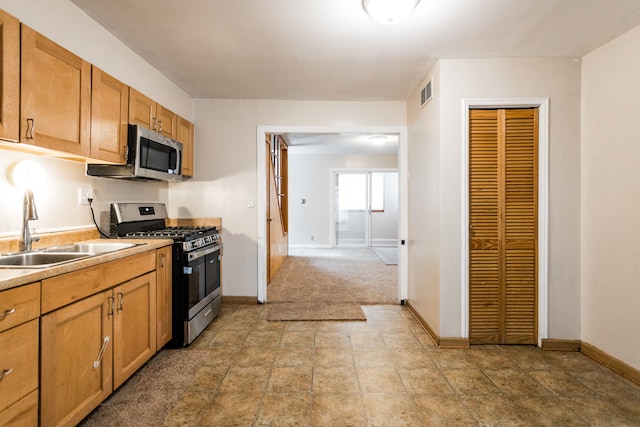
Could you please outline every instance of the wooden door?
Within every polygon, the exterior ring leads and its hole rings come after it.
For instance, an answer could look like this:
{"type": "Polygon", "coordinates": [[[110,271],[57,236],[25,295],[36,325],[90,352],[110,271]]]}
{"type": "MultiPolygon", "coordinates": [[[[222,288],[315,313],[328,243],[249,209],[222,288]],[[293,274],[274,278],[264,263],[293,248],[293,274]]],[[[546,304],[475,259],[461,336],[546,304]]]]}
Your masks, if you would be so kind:
{"type": "Polygon", "coordinates": [[[155,101],[139,92],[133,88],[130,88],[129,95],[129,123],[133,124],[137,124],[154,131],[156,127],[156,105],[155,101]]]}
{"type": "Polygon", "coordinates": [[[112,345],[111,290],[94,295],[41,317],[41,398],[44,403],[41,407],[40,422],[42,426],[75,426],[112,392],[112,345]]]}
{"type": "Polygon", "coordinates": [[[181,117],[178,117],[177,132],[176,140],[183,144],[182,176],[194,177],[194,124],[181,117]]]}
{"type": "Polygon", "coordinates": [[[90,152],[92,158],[117,163],[126,163],[126,157],[129,92],[129,87],[93,65],[92,70],[91,137],[91,147],[90,152]]]}
{"type": "Polygon", "coordinates": [[[126,282],[114,289],[115,307],[114,323],[113,366],[114,371],[113,378],[114,390],[118,387],[156,353],[156,275],[152,272],[126,282]]]}
{"type": "Polygon", "coordinates": [[[172,247],[168,246],[157,250],[156,279],[156,308],[157,320],[156,343],[156,350],[159,351],[172,337],[172,247]]]}
{"type": "Polygon", "coordinates": [[[470,291],[469,295],[470,317],[469,335],[471,344],[537,344],[537,177],[538,109],[503,109],[499,110],[471,110],[469,136],[469,233],[470,237],[469,274],[470,291]]]}
{"type": "Polygon", "coordinates": [[[89,156],[90,150],[91,64],[26,26],[22,25],[22,47],[20,137],[21,142],[83,156],[89,156]]]}
{"type": "Polygon", "coordinates": [[[20,86],[20,25],[18,19],[0,10],[0,62],[0,137],[15,141],[19,140],[19,118],[20,86]]]}

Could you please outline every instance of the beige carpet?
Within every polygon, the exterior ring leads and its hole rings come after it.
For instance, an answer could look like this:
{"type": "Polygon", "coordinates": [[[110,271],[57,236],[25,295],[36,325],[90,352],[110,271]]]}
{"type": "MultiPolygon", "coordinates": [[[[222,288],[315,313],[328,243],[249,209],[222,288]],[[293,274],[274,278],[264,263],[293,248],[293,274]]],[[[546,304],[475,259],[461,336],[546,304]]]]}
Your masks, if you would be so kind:
{"type": "Polygon", "coordinates": [[[397,266],[384,264],[371,249],[351,248],[317,249],[295,249],[291,250],[289,256],[267,289],[268,312],[267,319],[271,321],[290,320],[367,320],[359,305],[398,304],[397,266]]]}

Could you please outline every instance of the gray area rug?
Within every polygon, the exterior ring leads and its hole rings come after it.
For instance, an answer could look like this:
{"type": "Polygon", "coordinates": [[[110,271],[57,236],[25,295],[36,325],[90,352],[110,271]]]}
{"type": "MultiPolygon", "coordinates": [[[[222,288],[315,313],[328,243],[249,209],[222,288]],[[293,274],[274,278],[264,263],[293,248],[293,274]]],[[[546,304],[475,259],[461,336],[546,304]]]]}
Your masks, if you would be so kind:
{"type": "Polygon", "coordinates": [[[398,251],[399,251],[398,247],[373,247],[372,249],[374,252],[383,263],[387,265],[398,265],[398,251]]]}
{"type": "Polygon", "coordinates": [[[371,249],[361,248],[302,249],[294,247],[267,289],[268,311],[267,320],[366,320],[365,316],[359,305],[398,304],[397,266],[383,264],[371,249]]]}

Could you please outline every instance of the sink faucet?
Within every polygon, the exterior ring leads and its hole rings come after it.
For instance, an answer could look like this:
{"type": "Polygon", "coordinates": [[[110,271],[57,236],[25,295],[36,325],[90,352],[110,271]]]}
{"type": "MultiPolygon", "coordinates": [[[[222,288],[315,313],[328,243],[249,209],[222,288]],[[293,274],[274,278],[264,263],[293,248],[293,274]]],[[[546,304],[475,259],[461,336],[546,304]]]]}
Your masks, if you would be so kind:
{"type": "Polygon", "coordinates": [[[19,248],[20,252],[28,252],[32,250],[32,243],[40,240],[40,236],[32,236],[29,226],[29,221],[38,219],[37,211],[32,191],[27,189],[25,192],[23,210],[23,221],[22,232],[20,237],[19,248]]]}

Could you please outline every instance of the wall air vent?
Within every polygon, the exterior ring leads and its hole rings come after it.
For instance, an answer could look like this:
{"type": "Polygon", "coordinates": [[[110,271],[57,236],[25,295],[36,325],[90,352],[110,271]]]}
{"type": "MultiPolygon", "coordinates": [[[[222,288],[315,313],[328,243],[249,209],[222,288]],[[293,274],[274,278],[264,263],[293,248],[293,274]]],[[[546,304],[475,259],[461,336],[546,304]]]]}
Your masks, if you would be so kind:
{"type": "Polygon", "coordinates": [[[433,82],[433,77],[431,77],[428,81],[426,85],[422,88],[420,98],[420,108],[422,108],[432,99],[433,95],[433,88],[432,90],[433,82]]]}

